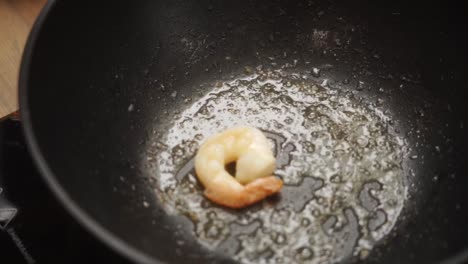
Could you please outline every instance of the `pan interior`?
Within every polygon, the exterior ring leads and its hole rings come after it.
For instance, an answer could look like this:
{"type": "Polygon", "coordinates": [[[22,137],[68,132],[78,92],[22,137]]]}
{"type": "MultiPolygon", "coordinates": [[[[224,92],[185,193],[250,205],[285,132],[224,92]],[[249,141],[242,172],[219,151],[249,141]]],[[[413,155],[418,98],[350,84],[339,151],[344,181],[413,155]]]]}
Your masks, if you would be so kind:
{"type": "Polygon", "coordinates": [[[152,168],[156,195],[169,214],[188,216],[193,226],[192,235],[204,246],[231,256],[243,263],[256,263],[260,260],[293,263],[307,261],[319,262],[326,261],[333,263],[356,256],[365,259],[374,245],[390,233],[403,207],[407,191],[404,177],[403,160],[408,158],[408,146],[395,124],[389,110],[382,111],[383,98],[373,101],[360,97],[333,80],[325,80],[318,84],[319,69],[306,70],[299,68],[292,62],[275,68],[261,66],[253,67],[245,66],[243,74],[235,79],[211,84],[213,88],[209,93],[193,102],[193,96],[187,96],[184,100],[187,105],[185,110],[176,116],[167,132],[156,136],[148,146],[146,167],[152,168]],[[243,125],[261,128],[270,140],[278,161],[278,168],[274,173],[283,179],[285,186],[280,195],[243,210],[230,210],[215,206],[204,197],[193,168],[193,157],[200,144],[209,136],[230,127],[243,125]]]}

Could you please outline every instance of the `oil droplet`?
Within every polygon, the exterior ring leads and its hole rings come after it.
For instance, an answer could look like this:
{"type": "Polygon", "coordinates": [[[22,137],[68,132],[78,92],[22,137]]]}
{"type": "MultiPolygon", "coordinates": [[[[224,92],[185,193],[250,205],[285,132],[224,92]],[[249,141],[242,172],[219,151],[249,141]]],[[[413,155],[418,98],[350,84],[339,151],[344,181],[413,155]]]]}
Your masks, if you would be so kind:
{"type": "Polygon", "coordinates": [[[340,174],[336,174],[332,176],[331,175],[330,182],[335,183],[339,183],[343,182],[342,176],[340,174]]]}
{"type": "Polygon", "coordinates": [[[316,68],[314,67],[311,72],[312,76],[317,78],[320,77],[321,70],[318,68],[316,68]]]}
{"type": "Polygon", "coordinates": [[[321,215],[319,210],[316,210],[316,209],[312,211],[313,216],[315,217],[319,217],[321,215]]]}
{"type": "Polygon", "coordinates": [[[287,240],[286,236],[284,234],[280,233],[281,234],[277,234],[276,238],[273,240],[278,244],[285,244],[287,240]]]}
{"type": "Polygon", "coordinates": [[[311,249],[308,247],[301,247],[296,250],[297,254],[296,253],[296,258],[301,261],[310,260],[312,259],[314,255],[312,249],[311,249]]]}
{"type": "Polygon", "coordinates": [[[361,91],[365,88],[364,87],[365,83],[362,81],[358,81],[357,83],[356,90],[361,91]]]}
{"type": "Polygon", "coordinates": [[[379,106],[382,106],[384,101],[382,98],[378,98],[376,103],[378,107],[379,106]]]}
{"type": "Polygon", "coordinates": [[[328,86],[328,79],[324,79],[321,84],[321,86],[326,87],[328,86]]]}
{"type": "Polygon", "coordinates": [[[368,145],[368,139],[366,137],[362,136],[358,138],[357,139],[356,141],[359,146],[364,148],[365,147],[368,145]]]}

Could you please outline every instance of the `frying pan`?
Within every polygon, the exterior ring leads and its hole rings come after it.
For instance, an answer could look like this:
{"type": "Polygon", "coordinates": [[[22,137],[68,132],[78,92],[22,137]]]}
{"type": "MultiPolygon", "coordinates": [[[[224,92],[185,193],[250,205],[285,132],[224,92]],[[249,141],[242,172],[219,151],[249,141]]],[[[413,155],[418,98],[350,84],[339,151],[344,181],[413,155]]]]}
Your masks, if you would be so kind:
{"type": "MultiPolygon", "coordinates": [[[[33,29],[24,53],[20,77],[20,103],[25,135],[34,160],[52,191],[68,210],[99,239],[132,261],[142,263],[209,263],[250,262],[238,257],[249,247],[238,246],[268,229],[247,230],[248,226],[238,225],[240,237],[224,248],[204,244],[197,236],[196,225],[190,217],[168,207],[165,190],[158,185],[163,179],[158,167],[167,160],[151,152],[151,146],[164,142],[179,120],[189,114],[194,105],[238,81],[249,80],[259,71],[272,72],[280,68],[304,79],[309,89],[321,89],[356,103],[356,107],[388,121],[385,131],[393,139],[399,138],[404,141],[398,171],[407,192],[398,194],[404,204],[391,229],[364,254],[354,251],[336,261],[374,263],[458,263],[466,260],[468,205],[466,197],[467,117],[463,70],[465,50],[464,21],[463,9],[447,0],[439,3],[387,1],[249,1],[148,1],[131,2],[123,1],[49,1],[33,29]]],[[[278,195],[250,208],[233,211],[204,202],[206,212],[215,209],[222,214],[248,219],[249,215],[275,209],[285,201],[293,205],[305,194],[314,194],[316,184],[311,183],[304,188],[288,186],[278,195]]],[[[341,250],[335,247],[323,252],[311,241],[307,260],[290,257],[299,262],[333,261],[322,256],[341,250]]],[[[236,120],[214,119],[213,123],[199,123],[220,130],[250,118],[248,114],[236,120]]],[[[289,254],[266,256],[253,252],[249,261],[285,262],[289,254]]],[[[257,121],[261,129],[282,117],[282,111],[278,115],[257,121]]],[[[300,237],[313,238],[321,234],[304,227],[300,237]]],[[[186,169],[179,174],[191,174],[190,157],[182,155],[186,169]]],[[[348,233],[347,237],[359,236],[365,229],[355,220],[357,232],[348,233]]],[[[174,138],[193,129],[185,127],[173,133],[174,138]]],[[[287,216],[283,224],[285,231],[295,221],[287,216]]],[[[196,197],[202,197],[201,187],[194,182],[196,197]]],[[[278,144],[277,155],[285,152],[286,144],[278,144]]],[[[277,84],[283,94],[288,92],[288,85],[277,84]]],[[[303,254],[291,243],[284,248],[303,254]]],[[[283,133],[281,128],[270,129],[271,135],[283,133]]],[[[256,95],[238,102],[258,101],[256,95]]],[[[274,242],[264,234],[267,247],[274,242]]],[[[323,223],[327,219],[317,218],[310,221],[323,223]]],[[[300,139],[284,137],[290,143],[300,139]]],[[[350,249],[359,247],[354,239],[350,249]]],[[[343,224],[350,225],[352,221],[348,217],[343,224]]],[[[215,109],[223,103],[214,101],[215,109]]]]}

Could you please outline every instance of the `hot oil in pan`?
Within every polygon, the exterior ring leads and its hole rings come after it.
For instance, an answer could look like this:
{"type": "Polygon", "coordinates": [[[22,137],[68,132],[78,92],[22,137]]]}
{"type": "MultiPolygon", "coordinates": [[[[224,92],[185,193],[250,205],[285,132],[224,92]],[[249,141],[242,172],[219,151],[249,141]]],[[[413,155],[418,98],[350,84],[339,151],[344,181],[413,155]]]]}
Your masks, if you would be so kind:
{"type": "Polygon", "coordinates": [[[354,256],[366,257],[374,244],[390,232],[402,210],[407,191],[403,178],[402,161],[406,146],[402,139],[389,133],[390,118],[374,107],[358,101],[349,93],[315,84],[308,77],[279,70],[265,72],[261,70],[245,78],[234,80],[216,88],[187,109],[162,138],[156,160],[158,164],[157,194],[170,214],[185,215],[193,221],[195,228],[194,232],[198,242],[211,249],[225,252],[242,263],[274,262],[283,263],[305,262],[316,263],[332,263],[354,256]],[[217,207],[203,197],[201,188],[194,173],[192,158],[200,144],[208,137],[224,129],[240,125],[246,125],[261,128],[271,140],[277,156],[277,165],[276,175],[282,178],[286,184],[279,196],[268,199],[252,207],[239,211],[217,207]]]}

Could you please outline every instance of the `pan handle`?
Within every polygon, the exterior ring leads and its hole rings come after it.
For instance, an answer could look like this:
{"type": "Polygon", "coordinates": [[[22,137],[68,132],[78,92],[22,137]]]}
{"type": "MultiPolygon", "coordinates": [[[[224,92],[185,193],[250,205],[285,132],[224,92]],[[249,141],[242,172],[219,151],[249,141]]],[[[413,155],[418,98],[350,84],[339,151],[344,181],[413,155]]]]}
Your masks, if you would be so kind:
{"type": "MultiPolygon", "coordinates": [[[[17,208],[2,195],[3,190],[2,185],[2,178],[0,174],[0,231],[5,231],[10,222],[11,222],[16,215],[18,211],[17,208]]],[[[19,120],[19,112],[15,112],[5,117],[7,118],[7,123],[10,119],[14,122],[18,122],[19,120]]],[[[0,169],[2,168],[3,158],[3,153],[4,152],[0,151],[0,169]]],[[[3,130],[1,125],[0,127],[0,140],[4,139],[3,138],[3,130]]],[[[0,145],[0,147],[2,146],[4,145],[0,145]]]]}
{"type": "MultiPolygon", "coordinates": [[[[4,188],[0,187],[0,233],[4,232],[9,236],[11,240],[16,246],[20,252],[24,259],[26,264],[34,264],[37,262],[28,251],[25,245],[20,237],[17,233],[14,226],[14,220],[18,214],[18,210],[16,206],[12,203],[2,194],[4,188]]],[[[16,113],[6,117],[6,122],[19,122],[19,115],[16,113]]],[[[3,151],[0,151],[0,186],[2,185],[1,168],[2,170],[3,156],[3,151]]],[[[2,122],[0,123],[0,144],[3,138],[3,131],[2,122]]],[[[0,253],[0,262],[2,263],[3,257],[0,253]]],[[[2,248],[0,248],[1,253],[2,248]]],[[[0,148],[2,147],[1,143],[0,148]]]]}
{"type": "Polygon", "coordinates": [[[17,214],[17,208],[5,198],[1,195],[1,194],[3,190],[0,186],[0,230],[6,230],[7,227],[17,214]]]}
{"type": "MultiPolygon", "coordinates": [[[[28,264],[37,264],[36,260],[31,256],[21,239],[18,235],[15,230],[12,226],[12,221],[15,217],[17,215],[18,209],[10,202],[3,196],[1,194],[3,190],[0,186],[0,232],[4,231],[4,232],[8,234],[13,242],[16,246],[24,258],[25,262],[28,264]]],[[[0,255],[0,260],[2,258],[0,255]]]]}

